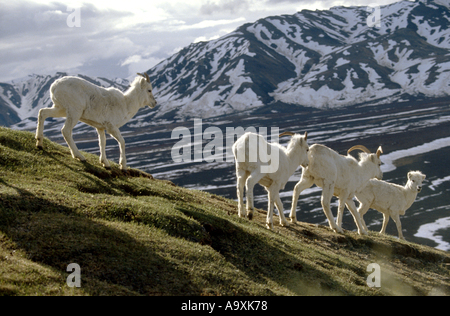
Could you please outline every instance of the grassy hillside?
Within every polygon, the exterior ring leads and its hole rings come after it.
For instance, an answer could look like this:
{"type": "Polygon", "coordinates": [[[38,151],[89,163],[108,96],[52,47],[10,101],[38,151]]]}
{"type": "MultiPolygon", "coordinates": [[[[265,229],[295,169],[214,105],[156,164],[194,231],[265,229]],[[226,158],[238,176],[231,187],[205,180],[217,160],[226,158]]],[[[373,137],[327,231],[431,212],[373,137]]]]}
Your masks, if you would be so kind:
{"type": "Polygon", "coordinates": [[[5,295],[313,295],[391,295],[396,294],[411,295],[450,294],[450,254],[421,245],[400,241],[390,236],[379,237],[374,231],[364,238],[349,230],[342,234],[335,234],[324,226],[301,223],[285,228],[276,225],[271,232],[264,227],[265,212],[259,210],[252,221],[241,219],[236,214],[236,202],[204,192],[184,189],[136,170],[123,174],[115,164],[110,172],[100,166],[97,156],[88,154],[86,164],[72,159],[68,149],[46,140],[44,150],[35,149],[34,134],[0,127],[0,294],[5,295]],[[81,268],[81,288],[69,288],[65,282],[69,274],[66,269],[70,263],[78,263],[81,268]],[[369,263],[378,263],[381,268],[381,288],[370,288],[366,283],[369,263]]]}

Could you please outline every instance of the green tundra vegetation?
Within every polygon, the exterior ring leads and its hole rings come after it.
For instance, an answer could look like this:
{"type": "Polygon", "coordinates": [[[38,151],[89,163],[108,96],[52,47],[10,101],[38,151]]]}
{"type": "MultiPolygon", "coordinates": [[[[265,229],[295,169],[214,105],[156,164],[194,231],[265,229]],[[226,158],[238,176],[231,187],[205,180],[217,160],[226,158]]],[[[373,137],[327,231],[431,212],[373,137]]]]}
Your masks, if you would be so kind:
{"type": "Polygon", "coordinates": [[[300,222],[289,227],[281,227],[276,224],[272,231],[265,228],[265,210],[258,210],[252,221],[237,217],[237,202],[205,192],[181,188],[163,179],[155,179],[149,174],[132,168],[124,174],[115,163],[110,170],[103,169],[98,160],[98,156],[86,153],[87,163],[72,159],[69,149],[45,139],[43,151],[36,148],[34,134],[0,127],[0,295],[9,295],[289,295],[450,295],[450,254],[430,247],[399,240],[392,236],[381,236],[376,232],[370,232],[369,236],[359,236],[356,232],[334,233],[328,227],[300,222]],[[66,268],[71,262],[80,265],[80,287],[69,287],[66,282],[70,273],[66,268]],[[367,281],[373,270],[367,268],[372,262],[380,266],[380,287],[369,287],[367,281]]]}

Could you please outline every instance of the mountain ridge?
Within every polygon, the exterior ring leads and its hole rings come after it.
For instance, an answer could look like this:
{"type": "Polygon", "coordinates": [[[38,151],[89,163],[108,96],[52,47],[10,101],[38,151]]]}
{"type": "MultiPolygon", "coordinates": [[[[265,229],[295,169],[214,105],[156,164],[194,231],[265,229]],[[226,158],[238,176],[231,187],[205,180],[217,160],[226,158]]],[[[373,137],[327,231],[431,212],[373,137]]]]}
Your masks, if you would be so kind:
{"type": "MultiPolygon", "coordinates": [[[[286,105],[326,108],[364,103],[406,101],[419,95],[437,97],[447,95],[443,88],[448,86],[450,35],[448,30],[450,14],[448,8],[432,1],[418,2],[400,1],[380,8],[382,27],[376,28],[367,26],[367,7],[334,7],[328,10],[318,11],[304,10],[295,14],[269,17],[245,24],[233,32],[217,40],[191,45],[148,71],[164,104],[156,116],[161,115],[191,102],[178,112],[180,118],[187,114],[208,116],[211,112],[217,115],[230,112],[239,103],[235,101],[237,95],[248,102],[247,109],[273,105],[279,102],[286,105]],[[212,80],[207,90],[200,84],[194,84],[198,78],[190,70],[201,69],[210,69],[209,75],[217,74],[221,67],[211,67],[212,61],[217,65],[229,66],[212,80]],[[189,82],[191,86],[190,93],[198,92],[193,99],[181,89],[175,90],[176,82],[189,82]],[[235,48],[239,44],[243,50],[224,53],[227,48],[235,48]],[[236,76],[246,79],[236,88],[236,76]],[[209,97],[213,99],[215,108],[208,104],[209,97]],[[171,69],[171,78],[167,80],[167,68],[171,69]],[[178,63],[180,56],[190,59],[178,63]],[[416,82],[424,77],[424,85],[416,82]],[[228,53],[228,63],[222,62],[228,53]],[[429,68],[419,66],[424,61],[429,68]],[[228,69],[235,64],[234,73],[228,69]],[[268,64],[277,65],[268,69],[268,64]],[[433,45],[445,46],[440,48],[433,45]]],[[[205,73],[199,70],[196,74],[205,73]]]]}
{"type": "MultiPolygon", "coordinates": [[[[370,13],[366,7],[333,7],[328,10],[303,10],[291,15],[270,16],[241,26],[232,32],[212,41],[191,44],[147,71],[151,79],[159,106],[153,111],[144,110],[141,120],[164,119],[176,120],[197,117],[206,118],[267,108],[271,111],[294,111],[306,106],[325,110],[359,104],[375,105],[385,103],[414,101],[418,98],[431,98],[448,96],[450,77],[450,8],[435,0],[410,2],[405,0],[379,7],[381,27],[370,27],[367,22],[370,13]]],[[[33,88],[23,89],[24,82],[0,83],[0,123],[8,126],[37,116],[37,108],[51,105],[47,88],[61,73],[52,76],[30,76],[27,85],[33,88]]],[[[120,79],[91,78],[79,75],[102,86],[114,86],[124,91],[129,81],[120,79]]]]}

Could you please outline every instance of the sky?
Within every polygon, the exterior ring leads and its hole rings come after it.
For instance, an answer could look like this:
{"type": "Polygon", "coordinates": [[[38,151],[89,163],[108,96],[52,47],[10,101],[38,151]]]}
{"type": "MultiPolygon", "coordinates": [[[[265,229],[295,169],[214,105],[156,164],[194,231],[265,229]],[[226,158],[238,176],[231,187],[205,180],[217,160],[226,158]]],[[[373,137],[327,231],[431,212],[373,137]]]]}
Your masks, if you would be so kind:
{"type": "MultiPolygon", "coordinates": [[[[0,0],[0,82],[7,82],[33,74],[52,75],[59,72],[109,78],[131,78],[138,72],[144,72],[194,42],[213,40],[232,32],[241,25],[272,15],[293,14],[303,9],[316,10],[328,9],[334,6],[365,6],[374,4],[375,0],[327,0],[323,1],[307,0],[191,0],[187,1],[171,0],[133,0],[69,1],[47,0],[32,1],[22,0],[0,0]]],[[[396,2],[396,0],[377,0],[376,4],[381,5],[396,2]]]]}

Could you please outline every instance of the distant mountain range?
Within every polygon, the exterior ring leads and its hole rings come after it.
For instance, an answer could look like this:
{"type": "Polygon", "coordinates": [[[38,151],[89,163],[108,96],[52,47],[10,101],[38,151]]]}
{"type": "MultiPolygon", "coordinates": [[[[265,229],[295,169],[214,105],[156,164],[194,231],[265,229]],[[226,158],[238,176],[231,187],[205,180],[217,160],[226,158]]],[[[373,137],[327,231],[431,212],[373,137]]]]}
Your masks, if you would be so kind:
{"type": "MultiPolygon", "coordinates": [[[[213,41],[194,43],[147,71],[153,84],[158,105],[155,110],[143,112],[139,119],[140,123],[150,118],[181,119],[188,117],[211,117],[245,111],[288,111],[301,106],[325,109],[366,103],[374,105],[384,103],[446,96],[450,94],[450,5],[444,0],[402,1],[380,7],[381,24],[379,28],[368,26],[367,19],[371,12],[365,7],[334,7],[329,10],[304,10],[292,15],[273,16],[243,25],[231,33],[213,41]]],[[[52,82],[65,74],[58,73],[53,76],[34,75],[7,83],[0,83],[0,124],[8,126],[27,120],[35,120],[39,108],[51,105],[48,91],[52,82]]],[[[103,86],[114,86],[124,91],[129,83],[126,79],[82,78],[103,86]]],[[[22,122],[22,127],[29,125],[22,122]]]]}

